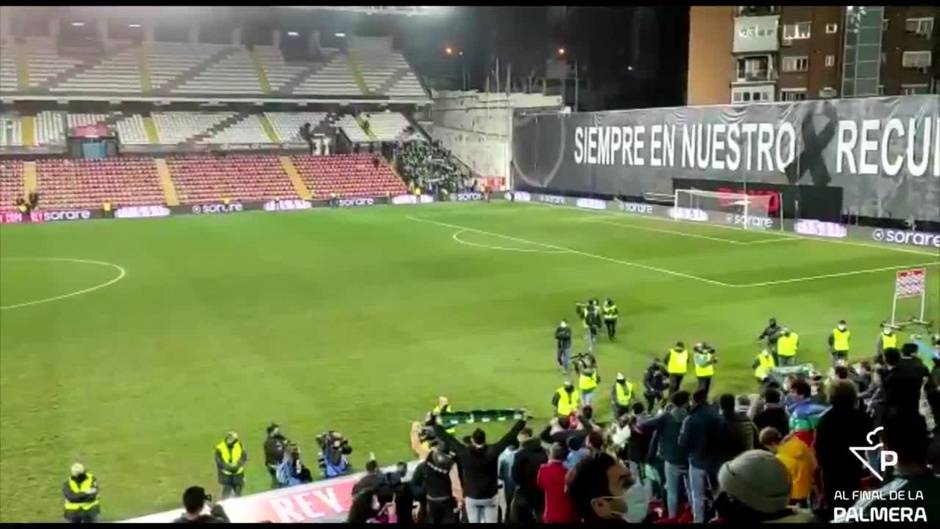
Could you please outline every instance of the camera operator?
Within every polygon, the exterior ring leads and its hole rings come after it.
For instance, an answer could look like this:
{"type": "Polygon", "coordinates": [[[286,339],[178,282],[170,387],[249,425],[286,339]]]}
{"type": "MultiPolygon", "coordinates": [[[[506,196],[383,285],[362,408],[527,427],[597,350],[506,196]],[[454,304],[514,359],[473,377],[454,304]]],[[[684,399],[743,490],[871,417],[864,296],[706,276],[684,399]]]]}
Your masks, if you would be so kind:
{"type": "Polygon", "coordinates": [[[288,440],[279,432],[279,425],[272,423],[267,429],[267,436],[264,445],[265,461],[265,465],[271,477],[272,483],[272,488],[276,488],[280,485],[277,479],[277,470],[284,458],[285,450],[288,440]]]}
{"type": "Polygon", "coordinates": [[[186,489],[183,495],[182,499],[185,512],[173,523],[229,523],[230,521],[221,505],[213,504],[212,497],[205,492],[204,488],[197,486],[193,486],[186,489]],[[202,513],[208,505],[209,509],[209,514],[202,513]]]}
{"type": "Polygon", "coordinates": [[[330,478],[348,474],[352,469],[346,456],[352,453],[352,448],[341,433],[333,431],[329,431],[316,437],[317,442],[320,446],[321,450],[318,462],[324,477],[330,478]]]}
{"type": "Polygon", "coordinates": [[[313,481],[311,472],[302,462],[300,455],[299,447],[294,443],[289,442],[285,448],[281,464],[277,468],[275,476],[279,487],[288,487],[311,482],[313,481]]]}

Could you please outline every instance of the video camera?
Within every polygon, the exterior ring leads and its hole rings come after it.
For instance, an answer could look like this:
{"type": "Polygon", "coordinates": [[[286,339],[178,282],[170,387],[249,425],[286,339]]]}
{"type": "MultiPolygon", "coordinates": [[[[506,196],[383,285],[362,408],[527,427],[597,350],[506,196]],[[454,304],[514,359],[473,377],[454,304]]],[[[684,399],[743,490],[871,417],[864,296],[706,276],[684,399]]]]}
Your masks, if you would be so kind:
{"type": "Polygon", "coordinates": [[[588,352],[575,354],[572,358],[572,362],[576,372],[580,374],[583,372],[597,369],[597,362],[595,356],[588,352]]]}
{"type": "Polygon", "coordinates": [[[318,463],[322,472],[325,477],[329,478],[347,474],[351,471],[351,467],[346,456],[352,453],[352,448],[348,441],[340,432],[332,431],[328,431],[316,436],[317,443],[320,447],[320,452],[318,458],[318,463]]]}

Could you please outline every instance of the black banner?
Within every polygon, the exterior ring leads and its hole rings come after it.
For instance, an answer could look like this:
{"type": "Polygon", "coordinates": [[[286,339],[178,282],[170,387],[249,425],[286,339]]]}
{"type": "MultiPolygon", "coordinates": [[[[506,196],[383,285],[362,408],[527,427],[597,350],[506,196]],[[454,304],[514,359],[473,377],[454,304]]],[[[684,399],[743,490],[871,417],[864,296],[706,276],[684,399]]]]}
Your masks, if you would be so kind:
{"type": "MultiPolygon", "coordinates": [[[[940,97],[914,96],[793,102],[766,104],[689,107],[569,114],[519,111],[514,115],[512,172],[515,189],[558,192],[604,196],[643,196],[648,193],[673,193],[673,179],[747,183],[749,189],[758,183],[800,187],[800,194],[809,193],[802,188],[842,188],[841,213],[884,218],[940,221],[940,97]]],[[[836,196],[811,194],[807,200],[810,211],[829,212],[817,202],[836,196]]],[[[801,202],[801,215],[808,216],[801,202]]]]}

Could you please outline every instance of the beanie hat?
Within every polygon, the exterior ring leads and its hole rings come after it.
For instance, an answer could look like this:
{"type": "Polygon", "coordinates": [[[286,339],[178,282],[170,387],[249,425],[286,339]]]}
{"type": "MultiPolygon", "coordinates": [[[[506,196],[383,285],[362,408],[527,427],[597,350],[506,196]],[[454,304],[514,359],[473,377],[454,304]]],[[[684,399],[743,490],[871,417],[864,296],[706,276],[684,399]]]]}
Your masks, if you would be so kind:
{"type": "Polygon", "coordinates": [[[722,466],[718,475],[719,487],[732,497],[754,511],[770,514],[783,510],[787,507],[790,497],[790,482],[787,469],[774,455],[766,451],[754,449],[744,452],[722,466]]]}

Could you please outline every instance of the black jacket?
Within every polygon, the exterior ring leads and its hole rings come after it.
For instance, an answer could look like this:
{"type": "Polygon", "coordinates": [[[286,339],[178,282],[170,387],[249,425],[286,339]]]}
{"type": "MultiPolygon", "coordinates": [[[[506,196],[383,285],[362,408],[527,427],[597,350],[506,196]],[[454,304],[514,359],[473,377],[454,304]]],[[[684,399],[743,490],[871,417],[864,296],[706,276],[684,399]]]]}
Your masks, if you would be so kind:
{"type": "Polygon", "coordinates": [[[562,327],[556,327],[555,338],[559,347],[563,347],[570,346],[571,342],[571,336],[572,334],[570,326],[562,327]]]}
{"type": "Polygon", "coordinates": [[[664,392],[667,386],[668,375],[663,367],[657,364],[653,364],[647,368],[644,378],[644,385],[645,393],[650,394],[658,394],[664,392]]]}
{"type": "Polygon", "coordinates": [[[723,455],[722,445],[724,441],[725,424],[723,419],[712,406],[694,406],[684,421],[680,431],[678,444],[680,448],[688,452],[690,465],[709,471],[717,471],[723,460],[723,455]]]}
{"type": "Polygon", "coordinates": [[[725,452],[725,459],[729,460],[744,452],[755,448],[759,448],[758,430],[754,423],[742,412],[736,412],[731,416],[723,415],[725,422],[725,431],[726,443],[724,444],[725,452]]]}
{"type": "Polygon", "coordinates": [[[264,444],[265,462],[265,466],[274,466],[278,465],[282,462],[285,446],[287,439],[282,435],[278,434],[278,435],[267,437],[264,444]]]}
{"type": "Polygon", "coordinates": [[[789,432],[789,418],[785,408],[781,405],[774,404],[767,407],[755,416],[753,421],[758,430],[758,435],[761,430],[766,427],[772,427],[778,430],[782,436],[786,436],[789,432]]]}
{"type": "Polygon", "coordinates": [[[525,426],[526,422],[521,420],[516,422],[513,426],[497,443],[480,447],[467,446],[461,443],[439,425],[434,426],[435,433],[446,445],[447,449],[456,455],[456,459],[461,470],[461,477],[465,497],[476,499],[490,499],[498,493],[498,456],[512,441],[525,426]]]}
{"type": "Polygon", "coordinates": [[[902,358],[900,362],[890,371],[884,380],[885,406],[905,409],[918,409],[921,392],[926,380],[932,385],[929,371],[919,358],[902,358]]]}
{"type": "Polygon", "coordinates": [[[854,408],[832,407],[822,414],[816,427],[813,446],[822,475],[823,488],[829,501],[833,499],[836,490],[857,490],[864,470],[862,463],[853,455],[849,448],[855,446],[863,447],[869,445],[866,436],[874,428],[871,419],[865,412],[854,408]]]}
{"type": "Polygon", "coordinates": [[[516,494],[524,497],[529,505],[540,505],[543,499],[543,493],[536,483],[537,475],[540,466],[548,461],[547,455],[539,439],[533,438],[523,443],[515,456],[511,472],[512,478],[517,486],[516,494]]]}

